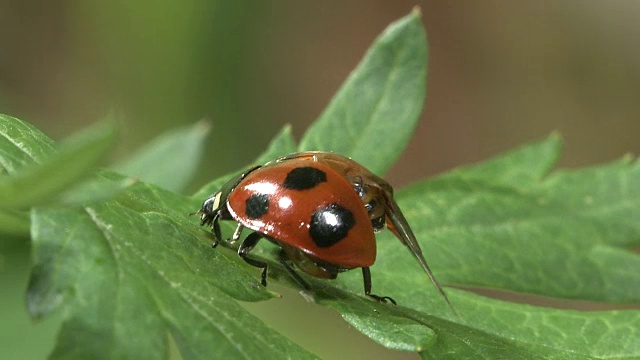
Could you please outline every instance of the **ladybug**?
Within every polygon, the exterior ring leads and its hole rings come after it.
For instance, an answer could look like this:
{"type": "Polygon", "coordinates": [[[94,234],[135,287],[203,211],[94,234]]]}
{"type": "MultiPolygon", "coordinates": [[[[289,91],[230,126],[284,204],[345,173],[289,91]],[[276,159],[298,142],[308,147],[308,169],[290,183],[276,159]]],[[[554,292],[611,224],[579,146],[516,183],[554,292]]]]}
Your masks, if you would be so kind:
{"type": "Polygon", "coordinates": [[[278,259],[292,277],[305,288],[309,290],[309,284],[292,268],[291,263],[304,272],[318,278],[335,279],[339,273],[356,268],[362,268],[365,294],[378,301],[396,303],[391,297],[372,294],[370,266],[374,264],[376,257],[375,233],[387,228],[403,243],[409,248],[446,302],[451,304],[430,270],[419,245],[403,214],[393,198],[393,189],[387,182],[351,159],[332,153],[312,151],[292,154],[265,164],[248,169],[226,183],[219,191],[206,199],[197,214],[201,215],[201,226],[210,225],[215,238],[214,247],[222,240],[219,220],[235,220],[238,225],[230,241],[235,243],[240,237],[243,229],[247,228],[253,231],[239,246],[238,255],[249,264],[262,269],[261,284],[266,286],[267,263],[248,256],[260,239],[264,238],[279,246],[278,259]]]}

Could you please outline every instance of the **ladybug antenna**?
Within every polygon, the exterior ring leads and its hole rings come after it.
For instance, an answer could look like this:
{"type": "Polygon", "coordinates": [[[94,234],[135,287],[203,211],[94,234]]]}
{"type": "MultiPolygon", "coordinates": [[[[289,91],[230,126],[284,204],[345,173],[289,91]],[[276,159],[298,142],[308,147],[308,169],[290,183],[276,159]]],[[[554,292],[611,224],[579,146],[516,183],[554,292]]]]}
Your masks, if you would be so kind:
{"type": "Polygon", "coordinates": [[[389,196],[387,196],[388,212],[388,216],[391,221],[393,226],[390,230],[408,247],[417,259],[422,267],[437,290],[444,299],[454,314],[458,315],[446,294],[434,276],[424,256],[415,236],[402,212],[394,200],[389,196]]]}

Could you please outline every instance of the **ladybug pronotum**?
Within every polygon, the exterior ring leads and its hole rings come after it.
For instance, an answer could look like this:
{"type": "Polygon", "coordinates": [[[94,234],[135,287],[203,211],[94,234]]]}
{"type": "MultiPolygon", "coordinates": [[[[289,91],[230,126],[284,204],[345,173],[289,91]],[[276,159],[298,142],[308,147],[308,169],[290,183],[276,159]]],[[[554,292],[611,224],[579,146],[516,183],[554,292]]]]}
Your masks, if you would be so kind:
{"type": "Polygon", "coordinates": [[[393,198],[393,190],[388,183],[351,159],[331,153],[321,152],[301,152],[277,159],[262,166],[253,167],[227,182],[220,191],[207,198],[198,212],[201,216],[201,225],[210,225],[215,238],[214,247],[222,240],[219,220],[232,220],[239,223],[230,241],[238,240],[243,229],[247,228],[253,231],[239,246],[238,255],[251,265],[262,269],[261,282],[266,287],[267,264],[248,255],[262,237],[280,246],[279,260],[293,278],[308,290],[308,283],[291,267],[291,263],[309,275],[320,278],[333,279],[341,272],[356,268],[362,268],[365,294],[378,301],[396,303],[392,298],[371,294],[371,277],[369,267],[374,264],[376,257],[376,245],[374,233],[382,230],[386,227],[412,252],[439,292],[450,306],[449,300],[431,272],[418,243],[404,216],[393,198]]]}

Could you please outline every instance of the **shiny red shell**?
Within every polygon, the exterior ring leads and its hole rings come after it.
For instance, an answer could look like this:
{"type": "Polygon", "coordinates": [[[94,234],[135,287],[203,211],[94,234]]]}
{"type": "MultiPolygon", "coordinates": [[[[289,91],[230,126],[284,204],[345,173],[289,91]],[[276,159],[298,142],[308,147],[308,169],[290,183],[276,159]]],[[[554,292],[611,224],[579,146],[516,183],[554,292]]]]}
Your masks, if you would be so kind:
{"type": "Polygon", "coordinates": [[[329,166],[303,158],[295,159],[270,163],[250,173],[236,186],[227,199],[227,207],[233,218],[242,225],[254,231],[261,233],[274,240],[294,247],[322,261],[345,268],[370,267],[376,260],[376,245],[373,227],[361,200],[349,182],[339,173],[329,166]],[[337,204],[347,209],[353,214],[354,224],[349,230],[346,236],[331,246],[321,247],[314,242],[310,234],[312,215],[317,210],[330,204],[337,204]],[[288,188],[283,185],[288,175],[293,170],[301,167],[312,167],[326,173],[326,180],[308,189],[301,190],[288,188]],[[258,218],[253,218],[247,215],[247,201],[253,194],[266,194],[269,198],[268,210],[258,218]]]}
{"type": "Polygon", "coordinates": [[[306,151],[292,154],[282,159],[276,160],[276,162],[289,161],[294,159],[318,162],[330,167],[344,177],[347,178],[361,177],[364,182],[381,188],[388,192],[390,195],[393,194],[393,190],[388,182],[374,174],[366,168],[352,159],[339,155],[333,153],[316,151],[306,151]]]}

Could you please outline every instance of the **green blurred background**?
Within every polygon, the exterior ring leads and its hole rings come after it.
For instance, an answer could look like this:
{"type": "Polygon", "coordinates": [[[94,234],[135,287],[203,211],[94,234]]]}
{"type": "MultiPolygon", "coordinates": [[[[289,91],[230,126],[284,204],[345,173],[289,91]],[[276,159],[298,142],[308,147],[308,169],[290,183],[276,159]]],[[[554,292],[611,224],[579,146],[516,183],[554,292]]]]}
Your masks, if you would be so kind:
{"type": "MultiPolygon", "coordinates": [[[[112,158],[121,158],[161,132],[206,118],[214,125],[206,159],[194,189],[214,177],[245,165],[254,158],[284,124],[291,123],[298,138],[320,112],[375,38],[390,22],[408,13],[414,5],[421,5],[429,40],[430,57],[427,98],[423,118],[405,154],[387,177],[396,186],[479,160],[559,130],[565,138],[564,166],[581,166],[611,160],[640,149],[636,134],[640,128],[640,46],[636,45],[640,34],[640,3],[632,1],[485,1],[481,2],[403,1],[298,2],[294,0],[271,2],[189,0],[185,1],[34,1],[0,0],[0,112],[31,122],[56,140],[107,116],[118,119],[121,140],[112,158]]],[[[0,243],[0,357],[10,359],[43,358],[52,347],[58,320],[54,319],[32,326],[23,305],[29,265],[27,239],[4,239],[0,243]]],[[[282,289],[286,299],[251,306],[251,310],[295,336],[295,340],[324,356],[350,358],[388,358],[399,354],[387,353],[354,332],[331,311],[308,305],[290,290],[282,289]]]]}

